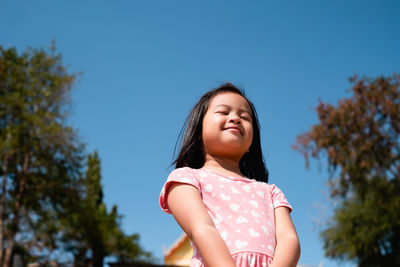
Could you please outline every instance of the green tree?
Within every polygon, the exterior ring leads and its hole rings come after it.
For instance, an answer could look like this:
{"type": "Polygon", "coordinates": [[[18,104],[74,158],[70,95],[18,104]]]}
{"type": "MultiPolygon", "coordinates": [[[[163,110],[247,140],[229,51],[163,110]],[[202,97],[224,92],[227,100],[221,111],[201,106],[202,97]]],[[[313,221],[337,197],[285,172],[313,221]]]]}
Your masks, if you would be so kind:
{"type": "Polygon", "coordinates": [[[84,179],[84,191],[80,204],[68,218],[67,224],[69,230],[65,237],[71,245],[70,249],[74,255],[75,259],[75,266],[87,266],[102,267],[104,258],[111,255],[116,257],[120,261],[153,261],[151,254],[142,250],[138,243],[139,236],[137,234],[127,235],[121,230],[120,223],[121,216],[117,213],[117,207],[114,205],[109,213],[103,201],[103,194],[101,182],[101,173],[100,160],[96,151],[88,157],[86,175],[84,179]]]}
{"type": "Polygon", "coordinates": [[[59,225],[56,220],[64,211],[77,194],[76,188],[79,181],[81,165],[83,158],[83,146],[79,141],[73,128],[66,124],[66,118],[68,114],[70,91],[76,78],[76,74],[69,74],[62,64],[60,55],[55,53],[54,45],[49,50],[41,49],[27,49],[22,55],[18,54],[15,48],[5,49],[0,46],[0,174],[1,178],[0,213],[0,265],[7,267],[11,265],[13,253],[19,253],[28,260],[34,258],[45,262],[52,260],[51,255],[59,249],[59,225]]]}
{"type": "Polygon", "coordinates": [[[132,260],[141,261],[152,261],[151,254],[143,251],[139,245],[139,235],[125,235],[120,226],[121,216],[114,205],[109,213],[104,204],[101,184],[100,163],[97,153],[89,156],[86,176],[83,178],[85,160],[84,145],[80,142],[74,129],[68,125],[66,121],[70,105],[70,93],[76,78],[76,73],[68,73],[61,60],[61,55],[56,54],[54,44],[48,49],[28,49],[22,54],[18,54],[15,48],[5,49],[0,45],[0,266],[7,267],[12,266],[13,258],[17,258],[24,266],[33,261],[47,267],[53,263],[60,265],[93,266],[103,266],[104,256],[113,255],[122,261],[132,260]]]}
{"type": "Polygon", "coordinates": [[[310,156],[318,160],[327,159],[330,176],[329,182],[331,197],[336,200],[332,218],[328,221],[325,229],[320,233],[324,243],[324,248],[327,256],[344,260],[356,260],[360,266],[400,266],[400,86],[400,78],[397,74],[391,77],[380,77],[373,79],[354,77],[350,79],[352,86],[352,96],[339,101],[336,107],[326,103],[320,102],[316,109],[319,119],[319,123],[311,127],[310,131],[298,136],[294,148],[304,155],[308,168],[310,156]]]}

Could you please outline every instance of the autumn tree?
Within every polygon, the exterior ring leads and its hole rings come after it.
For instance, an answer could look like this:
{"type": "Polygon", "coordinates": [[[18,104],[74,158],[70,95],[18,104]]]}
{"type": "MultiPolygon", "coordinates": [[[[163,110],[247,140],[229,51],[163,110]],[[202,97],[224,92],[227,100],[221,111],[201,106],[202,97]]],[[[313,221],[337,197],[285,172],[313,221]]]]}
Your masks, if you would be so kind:
{"type": "Polygon", "coordinates": [[[61,62],[61,56],[55,53],[54,45],[49,50],[41,49],[28,49],[22,55],[18,54],[15,48],[5,49],[0,46],[0,173],[1,177],[0,214],[0,265],[6,267],[11,265],[13,252],[19,251],[21,255],[46,261],[51,260],[48,256],[58,249],[58,226],[56,218],[62,213],[64,208],[77,192],[75,188],[80,175],[81,163],[83,159],[83,145],[79,141],[73,128],[67,125],[66,120],[68,113],[70,91],[76,78],[76,74],[69,74],[61,62]]]}
{"type": "Polygon", "coordinates": [[[319,122],[308,131],[298,136],[294,148],[305,156],[307,168],[310,157],[320,160],[327,160],[328,164],[330,195],[336,201],[332,216],[321,233],[327,257],[345,260],[352,260],[358,262],[359,266],[400,266],[400,86],[400,76],[394,75],[390,77],[379,77],[375,79],[354,77],[350,79],[352,85],[350,97],[339,100],[337,107],[321,101],[316,109],[318,116],[319,122]]]}
{"type": "Polygon", "coordinates": [[[115,256],[120,262],[135,261],[152,261],[153,259],[150,253],[146,252],[139,246],[139,234],[126,235],[121,228],[120,223],[121,218],[115,205],[108,211],[103,200],[103,192],[101,182],[101,168],[100,160],[96,151],[88,157],[86,174],[84,180],[84,189],[81,196],[80,205],[71,212],[65,222],[65,242],[70,251],[74,254],[74,265],[80,267],[89,266],[98,267],[102,267],[104,262],[104,258],[108,256],[115,256]]]}

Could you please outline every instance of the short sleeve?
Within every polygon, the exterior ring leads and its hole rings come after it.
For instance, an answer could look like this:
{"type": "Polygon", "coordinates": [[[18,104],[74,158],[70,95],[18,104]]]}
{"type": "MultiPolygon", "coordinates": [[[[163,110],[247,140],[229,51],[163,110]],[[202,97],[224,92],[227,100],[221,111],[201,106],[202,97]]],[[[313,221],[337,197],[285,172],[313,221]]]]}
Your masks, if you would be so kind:
{"type": "Polygon", "coordinates": [[[282,191],[276,186],[273,184],[268,186],[270,187],[270,190],[273,208],[281,207],[285,207],[289,208],[290,212],[292,211],[292,208],[282,191]]]}
{"type": "Polygon", "coordinates": [[[179,168],[172,171],[169,175],[161,191],[159,201],[162,210],[168,213],[172,213],[169,210],[166,199],[167,199],[167,193],[170,185],[175,182],[180,183],[188,184],[193,186],[196,187],[200,192],[200,184],[198,179],[197,176],[190,172],[190,168],[186,167],[182,167],[184,168],[179,168]]]}

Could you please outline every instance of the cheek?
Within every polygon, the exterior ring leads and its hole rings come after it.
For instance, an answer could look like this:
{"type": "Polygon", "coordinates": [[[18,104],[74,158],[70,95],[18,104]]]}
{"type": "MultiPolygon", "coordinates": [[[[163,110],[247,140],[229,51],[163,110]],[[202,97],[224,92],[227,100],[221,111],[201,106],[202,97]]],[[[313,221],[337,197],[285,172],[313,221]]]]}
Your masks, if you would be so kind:
{"type": "Polygon", "coordinates": [[[208,116],[204,118],[202,125],[203,130],[213,130],[218,129],[222,126],[221,125],[223,122],[222,118],[217,116],[208,116]]]}
{"type": "Polygon", "coordinates": [[[214,127],[210,125],[207,126],[209,127],[204,127],[202,130],[202,139],[205,140],[214,139],[217,135],[217,133],[215,129],[217,127],[214,127]]]}
{"type": "Polygon", "coordinates": [[[251,126],[248,132],[249,134],[249,145],[250,147],[253,141],[254,133],[254,132],[252,127],[251,126]]]}
{"type": "Polygon", "coordinates": [[[213,135],[213,129],[215,129],[215,123],[212,118],[206,117],[205,117],[202,124],[202,138],[205,139],[206,139],[213,135]]]}

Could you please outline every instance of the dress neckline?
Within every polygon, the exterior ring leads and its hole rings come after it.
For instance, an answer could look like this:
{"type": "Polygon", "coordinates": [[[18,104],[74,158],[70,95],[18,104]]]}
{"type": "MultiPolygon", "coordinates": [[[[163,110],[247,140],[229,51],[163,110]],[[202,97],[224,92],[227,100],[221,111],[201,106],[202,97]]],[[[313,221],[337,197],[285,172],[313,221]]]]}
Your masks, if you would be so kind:
{"type": "Polygon", "coordinates": [[[219,176],[227,178],[232,180],[236,180],[250,182],[254,179],[246,178],[248,177],[236,176],[227,176],[229,175],[219,173],[214,171],[207,168],[202,168],[204,169],[200,169],[198,170],[202,170],[219,176]]]}

